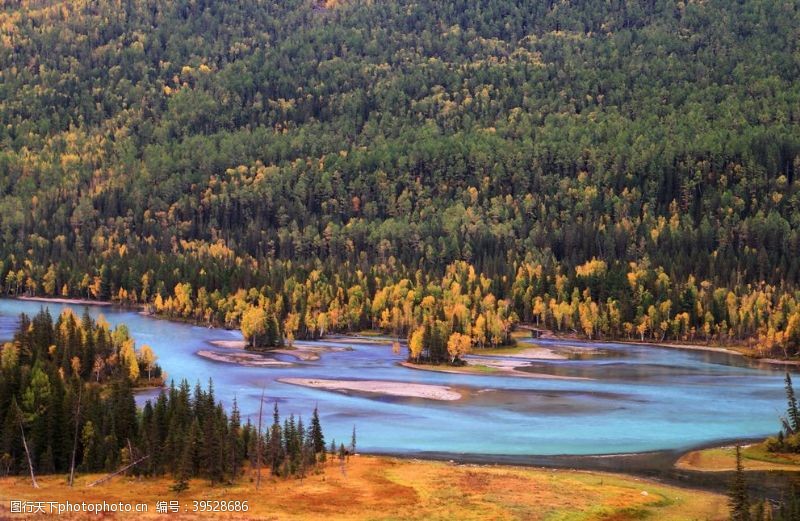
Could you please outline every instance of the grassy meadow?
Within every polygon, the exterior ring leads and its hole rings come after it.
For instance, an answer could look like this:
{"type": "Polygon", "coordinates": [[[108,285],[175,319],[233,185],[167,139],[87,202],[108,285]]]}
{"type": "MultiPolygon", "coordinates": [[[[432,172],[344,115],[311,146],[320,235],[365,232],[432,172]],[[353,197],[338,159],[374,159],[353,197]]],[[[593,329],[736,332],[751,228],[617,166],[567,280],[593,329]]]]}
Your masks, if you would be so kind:
{"type": "MultiPolygon", "coordinates": [[[[477,521],[508,520],[578,521],[587,520],[727,520],[726,497],[716,494],[672,487],[630,477],[601,473],[502,466],[457,465],[449,463],[354,455],[344,467],[338,461],[325,464],[319,472],[303,479],[275,480],[264,474],[260,489],[256,492],[252,472],[233,485],[210,487],[207,481],[193,480],[188,490],[178,495],[170,490],[172,479],[140,479],[133,477],[119,477],[92,488],[85,487],[99,475],[80,476],[71,490],[63,476],[44,476],[39,479],[41,488],[35,491],[24,477],[0,478],[0,518],[7,518],[10,499],[57,501],[135,501],[148,503],[150,512],[134,515],[141,520],[168,517],[154,512],[156,501],[178,500],[190,511],[169,515],[168,519],[234,519],[301,520],[318,519],[350,521],[373,520],[473,520],[477,521]],[[242,514],[193,514],[192,499],[234,501],[248,499],[250,510],[242,514]]],[[[124,519],[133,516],[106,514],[96,519],[124,519]]],[[[82,519],[76,515],[59,517],[63,519],[82,519]]],[[[12,519],[26,519],[18,514],[12,519]]]]}

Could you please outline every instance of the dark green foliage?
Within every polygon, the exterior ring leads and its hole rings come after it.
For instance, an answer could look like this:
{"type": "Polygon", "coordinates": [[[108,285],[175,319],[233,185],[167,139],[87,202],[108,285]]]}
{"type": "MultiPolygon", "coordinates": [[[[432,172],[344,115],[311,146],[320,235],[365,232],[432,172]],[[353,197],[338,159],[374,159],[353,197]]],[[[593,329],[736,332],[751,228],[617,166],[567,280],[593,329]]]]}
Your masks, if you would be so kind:
{"type": "Polygon", "coordinates": [[[266,448],[263,464],[270,468],[272,475],[285,477],[294,476],[302,477],[318,463],[325,461],[324,448],[324,439],[316,408],[312,416],[311,424],[306,430],[302,418],[295,418],[293,414],[286,418],[282,427],[276,402],[273,412],[273,422],[271,427],[263,436],[262,442],[266,448]],[[322,441],[322,449],[317,451],[317,441],[322,441]]]}
{"type": "MultiPolygon", "coordinates": [[[[334,297],[351,306],[330,329],[351,329],[371,326],[369,302],[380,284],[406,277],[424,288],[455,260],[466,260],[492,280],[489,289],[498,299],[509,299],[520,320],[540,321],[530,312],[533,295],[566,298],[588,291],[597,304],[620,303],[621,324],[597,322],[603,336],[740,340],[763,332],[766,310],[732,314],[724,303],[728,290],[740,298],[762,290],[773,307],[797,291],[800,274],[800,136],[798,120],[800,66],[795,36],[800,14],[790,1],[738,2],[727,0],[676,3],[538,2],[436,0],[346,3],[332,10],[313,9],[308,2],[217,2],[100,0],[89,5],[60,1],[45,9],[10,3],[2,44],[14,51],[0,53],[0,262],[0,285],[7,294],[66,295],[152,304],[169,300],[186,283],[191,305],[176,297],[157,312],[235,327],[238,318],[228,297],[240,290],[251,305],[264,298],[275,304],[267,327],[268,345],[278,344],[287,312],[300,316],[296,338],[316,338],[326,327],[314,321],[334,297]],[[578,275],[575,269],[595,257],[608,265],[605,275],[578,275]],[[649,269],[636,289],[625,277],[632,261],[649,269]],[[645,315],[658,320],[638,333],[621,331],[622,322],[638,326],[645,315]],[[542,277],[517,277],[525,262],[543,266],[542,277]],[[688,312],[686,328],[662,319],[688,312]],[[647,313],[668,300],[673,306],[664,313],[647,313]]],[[[794,355],[800,346],[800,328],[794,328],[777,349],[794,355]]],[[[444,352],[433,332],[433,359],[444,352]]]]}
{"type": "Polygon", "coordinates": [[[315,407],[312,415],[310,429],[311,434],[310,434],[313,444],[314,452],[323,456],[324,458],[325,450],[325,442],[322,430],[317,407],[315,407]]]}
{"type": "MultiPolygon", "coordinates": [[[[800,500],[798,497],[796,484],[790,484],[781,496],[775,500],[771,500],[765,499],[758,501],[750,511],[750,517],[743,518],[753,521],[797,521],[800,517],[800,500]]],[[[740,517],[734,517],[732,510],[732,519],[743,519],[740,517]]]]}
{"type": "Polygon", "coordinates": [[[87,471],[109,470],[119,464],[130,439],[133,443],[138,439],[139,427],[131,383],[122,364],[114,365],[113,360],[118,360],[120,347],[111,340],[111,331],[87,317],[78,322],[73,312],[65,311],[55,323],[46,308],[31,319],[23,314],[20,318],[20,325],[13,340],[0,348],[0,457],[7,463],[6,472],[19,473],[26,468],[20,436],[17,414],[11,404],[17,401],[36,472],[69,472],[75,431],[79,434],[77,460],[80,469],[87,471]],[[84,371],[82,359],[90,357],[104,361],[97,371],[84,371]],[[81,396],[80,415],[76,415],[79,392],[81,396]]]}
{"type": "Polygon", "coordinates": [[[781,501],[777,512],[773,518],[774,521],[794,521],[800,519],[800,498],[796,487],[791,487],[781,501]]]}
{"type": "Polygon", "coordinates": [[[751,516],[750,507],[751,505],[747,488],[747,484],[742,463],[741,451],[741,447],[736,445],[736,470],[728,492],[731,521],[751,521],[751,516]]]}
{"type": "MultiPolygon", "coordinates": [[[[69,473],[74,432],[78,432],[76,462],[81,472],[110,471],[144,456],[149,457],[130,472],[152,475],[174,474],[174,491],[187,489],[189,478],[205,478],[214,483],[234,480],[241,474],[244,460],[253,459],[257,433],[250,420],[242,427],[238,405],[234,399],[230,418],[215,397],[212,381],[204,390],[198,383],[192,391],[186,380],[162,390],[154,401],[147,401],[139,414],[136,409],[132,385],[125,371],[114,367],[104,367],[99,384],[95,375],[72,371],[72,364],[62,365],[63,352],[77,353],[84,349],[91,337],[97,353],[111,363],[118,348],[110,339],[114,335],[87,316],[80,322],[75,336],[69,335],[72,314],[64,313],[55,324],[45,309],[32,319],[23,315],[13,343],[3,345],[0,353],[0,475],[28,472],[19,426],[24,427],[36,473],[69,473]],[[78,392],[81,396],[80,415],[75,415],[78,392]]],[[[316,442],[325,443],[317,412],[313,412],[311,428],[304,429],[302,421],[289,417],[286,430],[281,428],[276,404],[273,428],[261,442],[270,447],[269,464],[276,475],[304,474],[317,463],[316,442]]]]}
{"type": "Polygon", "coordinates": [[[788,405],[787,410],[789,422],[792,432],[786,434],[792,434],[800,431],[800,412],[798,409],[798,403],[794,391],[790,374],[787,371],[785,378],[785,386],[788,405]]]}
{"type": "Polygon", "coordinates": [[[787,401],[787,408],[786,417],[781,417],[782,428],[776,437],[771,437],[767,439],[765,443],[768,450],[774,452],[800,452],[800,411],[795,393],[793,387],[793,383],[790,375],[787,371],[785,378],[785,389],[787,401]]]}

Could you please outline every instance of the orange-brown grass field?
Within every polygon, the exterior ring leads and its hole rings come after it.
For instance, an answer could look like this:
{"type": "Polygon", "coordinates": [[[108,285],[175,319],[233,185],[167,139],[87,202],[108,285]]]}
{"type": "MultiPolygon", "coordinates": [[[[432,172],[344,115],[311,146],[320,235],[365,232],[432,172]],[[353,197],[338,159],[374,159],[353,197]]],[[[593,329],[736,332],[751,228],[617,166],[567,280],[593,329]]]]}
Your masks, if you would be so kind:
{"type": "Polygon", "coordinates": [[[64,476],[44,476],[39,479],[41,488],[35,491],[25,477],[0,478],[0,519],[42,519],[8,512],[11,499],[50,501],[135,501],[149,504],[148,514],[61,515],[59,519],[122,519],[130,516],[139,519],[176,519],[343,520],[477,520],[607,520],[727,520],[726,497],[716,494],[668,486],[624,476],[600,473],[501,466],[458,465],[446,463],[360,455],[352,457],[343,469],[338,462],[328,462],[321,471],[303,479],[275,480],[265,475],[257,492],[250,474],[233,485],[212,487],[205,481],[192,481],[188,490],[178,495],[170,491],[173,480],[121,477],[92,488],[85,487],[98,475],[81,476],[70,490],[64,476]],[[247,500],[250,508],[246,514],[196,514],[191,512],[194,499],[211,500],[247,500]],[[191,511],[175,514],[156,514],[156,502],[176,499],[191,511]]]}

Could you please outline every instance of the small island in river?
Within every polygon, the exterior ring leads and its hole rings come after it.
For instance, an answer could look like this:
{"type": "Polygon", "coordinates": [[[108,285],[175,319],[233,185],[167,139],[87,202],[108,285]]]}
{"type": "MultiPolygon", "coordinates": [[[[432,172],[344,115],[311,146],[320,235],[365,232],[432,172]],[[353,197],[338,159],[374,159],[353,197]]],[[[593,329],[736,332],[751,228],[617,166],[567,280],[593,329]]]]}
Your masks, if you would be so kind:
{"type": "Polygon", "coordinates": [[[369,380],[341,380],[294,378],[285,378],[277,380],[283,383],[333,391],[352,391],[379,394],[391,396],[419,398],[444,401],[454,401],[462,398],[462,394],[448,386],[389,381],[369,380]]]}
{"type": "Polygon", "coordinates": [[[248,345],[245,340],[215,340],[208,342],[214,346],[228,349],[245,350],[252,354],[282,354],[294,357],[301,361],[318,361],[321,353],[328,352],[351,351],[353,348],[345,347],[335,347],[324,345],[313,345],[306,343],[296,343],[289,347],[249,350],[247,349],[248,345]]]}
{"type": "Polygon", "coordinates": [[[199,350],[197,353],[198,356],[217,362],[236,364],[248,367],[289,367],[293,365],[292,363],[279,360],[266,355],[245,352],[239,353],[232,353],[204,350],[199,350]]]}

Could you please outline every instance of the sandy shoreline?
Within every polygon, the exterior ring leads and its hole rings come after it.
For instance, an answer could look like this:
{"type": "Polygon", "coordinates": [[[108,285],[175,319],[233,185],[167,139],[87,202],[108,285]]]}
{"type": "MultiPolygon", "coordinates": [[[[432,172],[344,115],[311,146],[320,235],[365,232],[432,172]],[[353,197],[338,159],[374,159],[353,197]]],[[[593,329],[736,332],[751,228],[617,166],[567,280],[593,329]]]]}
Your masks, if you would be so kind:
{"type": "Polygon", "coordinates": [[[489,361],[481,360],[481,363],[473,363],[469,361],[466,366],[448,366],[424,364],[417,364],[406,361],[399,362],[400,366],[415,370],[457,374],[462,374],[478,376],[508,376],[528,378],[563,380],[590,380],[589,378],[579,377],[572,377],[525,371],[519,370],[520,363],[512,360],[507,360],[489,361]],[[480,370],[480,366],[484,366],[490,370],[483,372],[480,370]]]}
{"type": "Polygon", "coordinates": [[[353,391],[403,397],[409,397],[443,401],[452,401],[461,399],[461,394],[447,386],[409,383],[405,382],[370,380],[340,380],[293,378],[284,378],[277,381],[288,384],[334,391],[353,391]]]}
{"type": "Polygon", "coordinates": [[[244,350],[247,345],[246,341],[242,340],[213,340],[209,342],[213,346],[229,349],[233,349],[244,350]]]}
{"type": "Polygon", "coordinates": [[[619,340],[621,341],[610,341],[613,343],[625,344],[643,346],[652,346],[656,347],[677,349],[699,351],[703,351],[727,354],[741,356],[746,356],[740,351],[738,351],[731,348],[720,347],[689,344],[653,343],[619,340]]]}
{"type": "MultiPolygon", "coordinates": [[[[386,336],[380,335],[376,336],[372,336],[353,334],[346,334],[334,333],[325,336],[323,339],[328,341],[366,345],[381,345],[392,344],[396,339],[386,336]]],[[[404,339],[399,339],[400,341],[404,341],[404,339]]]]}
{"type": "Polygon", "coordinates": [[[567,360],[569,357],[557,352],[553,348],[539,347],[537,346],[524,349],[520,351],[505,354],[483,353],[479,350],[474,350],[469,354],[490,357],[500,357],[517,358],[541,360],[567,360]]]}
{"type": "MultiPolygon", "coordinates": [[[[345,347],[341,348],[321,345],[315,345],[299,342],[295,342],[293,347],[278,348],[261,350],[250,351],[250,353],[257,354],[281,354],[293,357],[301,361],[314,361],[319,360],[321,354],[327,352],[338,352],[352,350],[345,347]]],[[[243,340],[214,340],[209,342],[210,344],[221,348],[237,350],[246,350],[247,342],[243,340]]]]}
{"type": "Polygon", "coordinates": [[[18,296],[15,299],[26,301],[28,301],[73,305],[88,306],[110,306],[115,305],[111,302],[107,301],[97,301],[84,299],[40,297],[18,296]]]}
{"type": "Polygon", "coordinates": [[[282,361],[255,353],[225,353],[206,350],[201,350],[196,353],[199,356],[213,361],[240,365],[248,367],[289,367],[294,364],[282,361]]]}
{"type": "Polygon", "coordinates": [[[753,359],[759,362],[775,365],[777,365],[800,366],[800,361],[796,360],[784,360],[769,358],[759,358],[757,359],[753,359]]]}

